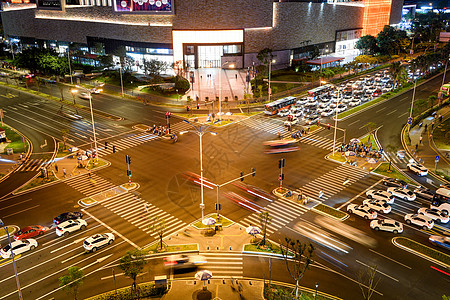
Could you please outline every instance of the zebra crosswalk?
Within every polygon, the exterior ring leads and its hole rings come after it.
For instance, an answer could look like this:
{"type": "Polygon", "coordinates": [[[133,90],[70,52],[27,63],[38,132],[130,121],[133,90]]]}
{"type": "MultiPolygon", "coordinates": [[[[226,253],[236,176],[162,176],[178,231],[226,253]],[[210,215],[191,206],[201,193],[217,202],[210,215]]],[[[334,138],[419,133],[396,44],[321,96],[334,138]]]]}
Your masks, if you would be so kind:
{"type": "Polygon", "coordinates": [[[227,277],[239,278],[243,277],[243,257],[242,253],[232,253],[226,252],[222,253],[214,252],[203,252],[199,253],[206,258],[207,263],[200,268],[209,270],[213,272],[214,276],[222,278],[227,277]]]}
{"type": "Polygon", "coordinates": [[[309,197],[316,200],[323,201],[335,195],[348,186],[361,179],[369,175],[369,172],[347,165],[343,164],[326,173],[312,181],[303,186],[298,190],[300,190],[309,197]],[[322,190],[323,194],[319,199],[319,192],[322,190]]]}
{"type": "Polygon", "coordinates": [[[412,158],[409,153],[405,151],[405,153],[403,157],[401,158],[395,153],[390,152],[386,152],[388,159],[391,159],[394,163],[399,164],[408,164],[410,159],[412,158]]]}
{"type": "Polygon", "coordinates": [[[327,150],[332,151],[333,149],[333,140],[328,139],[317,135],[315,134],[308,134],[300,138],[300,142],[303,143],[318,147],[327,150]]]}
{"type": "Polygon", "coordinates": [[[104,147],[98,148],[99,157],[105,156],[113,153],[113,145],[116,152],[131,148],[152,140],[158,138],[158,136],[150,133],[138,133],[140,134],[135,134],[127,137],[109,142],[107,148],[104,147]]]}
{"type": "MultiPolygon", "coordinates": [[[[267,226],[267,233],[268,235],[272,234],[296,219],[307,211],[308,209],[300,205],[290,201],[282,199],[278,199],[265,207],[263,211],[267,211],[272,218],[271,222],[267,226]]],[[[259,225],[260,223],[258,216],[259,212],[255,212],[242,220],[238,222],[247,227],[253,225],[259,225]]],[[[259,211],[262,212],[263,210],[259,211]]]]}
{"type": "Polygon", "coordinates": [[[105,179],[94,173],[91,174],[92,179],[90,179],[88,173],[80,176],[76,176],[65,180],[63,182],[88,197],[92,196],[99,193],[112,188],[116,186],[105,179]]]}
{"type": "Polygon", "coordinates": [[[49,159],[30,159],[26,161],[19,167],[17,171],[39,171],[39,168],[48,166],[52,161],[49,159]]]}
{"type": "Polygon", "coordinates": [[[126,220],[131,224],[137,227],[154,238],[157,238],[158,233],[149,227],[152,223],[152,221],[156,216],[165,220],[165,231],[164,235],[167,236],[178,231],[187,226],[187,224],[175,217],[153,205],[139,198],[131,193],[127,192],[127,193],[120,194],[106,200],[100,201],[100,205],[126,220]]]}

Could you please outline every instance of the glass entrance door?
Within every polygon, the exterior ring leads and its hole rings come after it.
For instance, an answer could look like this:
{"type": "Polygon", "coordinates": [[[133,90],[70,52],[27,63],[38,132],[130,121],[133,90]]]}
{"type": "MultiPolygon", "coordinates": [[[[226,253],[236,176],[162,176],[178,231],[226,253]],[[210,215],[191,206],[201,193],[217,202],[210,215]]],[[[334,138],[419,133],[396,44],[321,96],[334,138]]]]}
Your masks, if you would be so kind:
{"type": "Polygon", "coordinates": [[[221,66],[221,57],[223,54],[223,46],[221,45],[219,46],[198,46],[198,67],[201,68],[220,68],[221,66]]]}

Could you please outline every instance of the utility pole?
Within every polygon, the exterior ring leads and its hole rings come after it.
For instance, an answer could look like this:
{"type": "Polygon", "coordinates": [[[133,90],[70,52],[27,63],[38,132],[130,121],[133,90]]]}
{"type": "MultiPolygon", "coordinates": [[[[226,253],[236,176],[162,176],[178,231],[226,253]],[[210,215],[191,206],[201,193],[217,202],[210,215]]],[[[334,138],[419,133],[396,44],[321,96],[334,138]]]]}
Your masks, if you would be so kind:
{"type": "Polygon", "coordinates": [[[131,183],[131,176],[132,176],[130,167],[131,161],[131,159],[129,155],[126,155],[127,171],[127,175],[129,179],[129,183],[131,183]]]}
{"type": "Polygon", "coordinates": [[[285,165],[285,159],[283,158],[279,160],[279,165],[280,173],[279,178],[280,184],[280,188],[282,188],[282,184],[284,177],[283,169],[285,165]]]}

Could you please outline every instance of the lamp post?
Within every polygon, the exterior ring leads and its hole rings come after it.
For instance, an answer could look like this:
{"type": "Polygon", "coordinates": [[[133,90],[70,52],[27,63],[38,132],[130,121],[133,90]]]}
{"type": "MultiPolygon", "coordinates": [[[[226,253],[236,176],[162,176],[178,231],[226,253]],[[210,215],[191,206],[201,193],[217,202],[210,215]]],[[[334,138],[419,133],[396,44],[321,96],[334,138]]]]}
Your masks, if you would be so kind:
{"type": "Polygon", "coordinates": [[[11,254],[13,265],[16,281],[16,283],[18,290],[19,299],[21,300],[23,299],[22,295],[21,290],[19,279],[17,272],[14,255],[12,248],[10,237],[7,226],[4,226],[4,224],[2,220],[0,218],[0,226],[4,228],[6,232],[8,240],[9,246],[10,246],[11,254]]]}
{"type": "Polygon", "coordinates": [[[229,63],[228,61],[225,61],[221,66],[219,70],[219,114],[218,112],[219,117],[219,121],[221,121],[221,100],[222,82],[221,77],[222,79],[221,73],[222,69],[225,65],[229,63]]]}
{"type": "MultiPolygon", "coordinates": [[[[412,116],[412,114],[414,102],[416,86],[417,79],[416,81],[415,79],[414,83],[414,87],[413,94],[412,98],[410,111],[409,120],[411,120],[412,116]]],[[[408,132],[410,132],[411,124],[409,124],[411,122],[408,122],[408,128],[408,132]]]]}
{"type": "Polygon", "coordinates": [[[270,102],[271,94],[271,64],[277,62],[274,60],[270,60],[269,63],[269,68],[268,89],[268,102],[270,102]]]}
{"type": "Polygon", "coordinates": [[[191,132],[196,134],[199,136],[200,144],[200,172],[201,180],[200,178],[201,186],[201,202],[200,207],[202,215],[202,221],[204,218],[204,210],[205,206],[204,203],[204,199],[203,168],[203,152],[202,139],[204,134],[209,133],[213,135],[217,135],[217,133],[216,132],[208,131],[209,126],[201,125],[197,127],[189,121],[187,120],[182,120],[185,122],[191,125],[195,130],[182,131],[180,134],[185,134],[183,133],[191,132]]]}
{"type": "Polygon", "coordinates": [[[335,126],[334,131],[333,148],[333,158],[335,154],[336,142],[337,126],[338,112],[338,106],[340,102],[340,89],[338,89],[338,100],[336,104],[335,113],[335,126]]]}
{"type": "Polygon", "coordinates": [[[120,77],[121,85],[121,89],[122,97],[124,97],[124,89],[123,84],[122,71],[122,67],[121,62],[117,63],[119,64],[120,77]]]}
{"type": "Polygon", "coordinates": [[[70,56],[69,48],[68,46],[67,51],[68,62],[70,75],[71,84],[73,85],[73,77],[71,69],[70,56]]]}
{"type": "Polygon", "coordinates": [[[316,300],[317,294],[317,288],[318,290],[319,283],[316,283],[315,286],[315,292],[314,299],[316,300]]]}
{"type": "Polygon", "coordinates": [[[93,113],[92,100],[92,91],[81,86],[77,85],[76,86],[77,88],[82,89],[88,92],[91,116],[91,120],[93,133],[93,137],[95,150],[96,156],[95,160],[98,162],[98,150],[96,134],[95,127],[94,117],[93,113]]]}

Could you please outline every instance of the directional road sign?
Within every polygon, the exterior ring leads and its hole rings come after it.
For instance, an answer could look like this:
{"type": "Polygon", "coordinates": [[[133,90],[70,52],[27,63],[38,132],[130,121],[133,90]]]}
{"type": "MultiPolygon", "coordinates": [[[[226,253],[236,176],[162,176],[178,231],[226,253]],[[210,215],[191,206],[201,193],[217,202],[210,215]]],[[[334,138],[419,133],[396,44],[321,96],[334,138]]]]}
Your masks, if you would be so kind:
{"type": "Polygon", "coordinates": [[[436,163],[439,162],[439,161],[440,158],[438,154],[435,158],[435,161],[436,163]]]}
{"type": "Polygon", "coordinates": [[[408,120],[408,124],[411,125],[412,125],[413,118],[411,117],[409,117],[408,120]]]}

